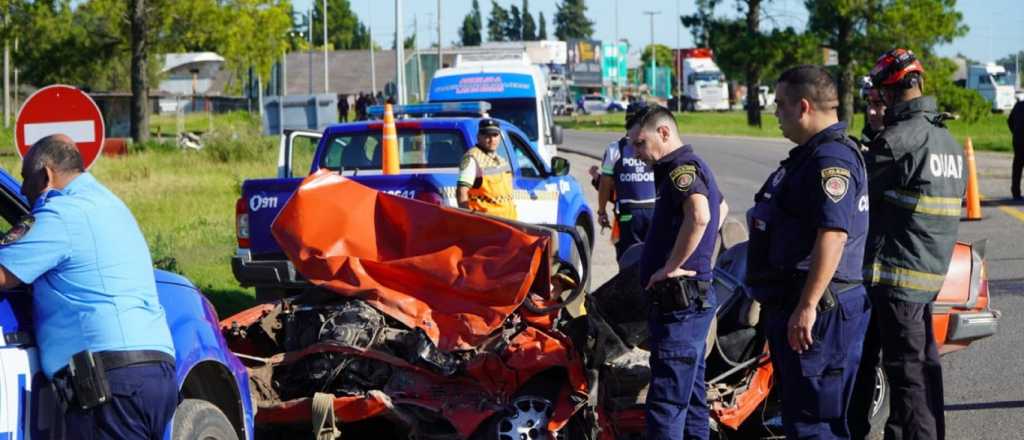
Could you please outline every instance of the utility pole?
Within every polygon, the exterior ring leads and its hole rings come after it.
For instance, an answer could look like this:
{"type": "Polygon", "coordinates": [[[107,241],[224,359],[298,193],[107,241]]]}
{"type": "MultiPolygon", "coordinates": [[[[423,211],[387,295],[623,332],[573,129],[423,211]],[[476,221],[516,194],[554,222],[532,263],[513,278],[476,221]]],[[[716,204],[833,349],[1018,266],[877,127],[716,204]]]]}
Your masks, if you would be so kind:
{"type": "MultiPolygon", "coordinates": [[[[10,128],[10,118],[11,108],[10,101],[11,97],[10,88],[10,50],[8,41],[5,39],[4,43],[3,64],[3,85],[4,91],[3,100],[4,122],[4,128],[10,128]]],[[[9,14],[6,10],[4,13],[4,23],[6,26],[9,22],[9,14]]]]}
{"type": "Polygon", "coordinates": [[[404,36],[402,19],[401,0],[395,0],[395,23],[396,71],[396,92],[395,101],[396,105],[401,105],[405,104],[405,99],[404,50],[404,36]]]}
{"type": "Polygon", "coordinates": [[[325,94],[329,92],[328,75],[328,42],[327,35],[328,37],[327,24],[327,0],[323,0],[323,8],[322,12],[323,16],[323,44],[324,60],[323,64],[324,72],[324,92],[325,94]]]}
{"type": "Polygon", "coordinates": [[[437,52],[437,69],[441,69],[443,66],[443,56],[442,29],[442,0],[437,0],[437,39],[438,43],[437,52]]]}
{"type": "Polygon", "coordinates": [[[656,56],[656,47],[654,43],[653,20],[655,15],[659,15],[662,11],[644,11],[644,14],[649,15],[650,23],[651,58],[652,70],[651,68],[652,75],[650,89],[651,96],[655,96],[656,88],[656,72],[657,67],[656,56]]]}
{"type": "Polygon", "coordinates": [[[312,71],[313,55],[312,26],[312,14],[313,10],[311,6],[308,12],[306,23],[306,35],[310,46],[307,55],[308,85],[308,94],[313,96],[313,75],[312,71]]]}
{"type": "Polygon", "coordinates": [[[371,80],[371,87],[373,95],[375,96],[377,92],[375,69],[374,41],[373,36],[373,17],[372,12],[373,8],[370,4],[370,0],[367,1],[368,15],[369,17],[368,22],[369,44],[371,80]]]}
{"type": "Polygon", "coordinates": [[[612,97],[617,100],[620,99],[618,86],[618,82],[621,82],[620,77],[624,72],[619,72],[618,68],[622,63],[618,60],[621,55],[620,46],[618,22],[619,10],[618,11],[619,1],[617,0],[613,0],[614,4],[614,15],[615,17],[614,22],[615,36],[614,41],[616,56],[616,76],[612,84],[612,97]]]}
{"type": "Polygon", "coordinates": [[[676,40],[675,49],[673,52],[673,64],[676,76],[676,112],[680,111],[682,91],[682,82],[681,84],[682,71],[679,54],[680,54],[680,29],[682,24],[680,20],[681,14],[679,3],[679,0],[676,0],[676,15],[675,19],[676,35],[676,40]]]}

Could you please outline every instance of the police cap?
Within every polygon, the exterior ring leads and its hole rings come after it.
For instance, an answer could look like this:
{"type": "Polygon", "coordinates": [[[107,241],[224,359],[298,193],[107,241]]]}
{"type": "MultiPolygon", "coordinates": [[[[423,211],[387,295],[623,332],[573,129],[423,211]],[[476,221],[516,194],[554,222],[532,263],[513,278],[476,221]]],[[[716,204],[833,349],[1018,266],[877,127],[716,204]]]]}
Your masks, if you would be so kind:
{"type": "Polygon", "coordinates": [[[501,132],[499,124],[496,120],[489,118],[480,119],[478,131],[481,134],[500,134],[501,132]]]}

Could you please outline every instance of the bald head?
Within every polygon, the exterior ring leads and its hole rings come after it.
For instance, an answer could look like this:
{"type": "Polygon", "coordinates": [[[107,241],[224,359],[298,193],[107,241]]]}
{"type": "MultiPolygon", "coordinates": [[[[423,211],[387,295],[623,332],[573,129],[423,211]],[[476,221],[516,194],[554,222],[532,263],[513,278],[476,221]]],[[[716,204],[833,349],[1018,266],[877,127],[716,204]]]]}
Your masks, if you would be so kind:
{"type": "Polygon", "coordinates": [[[60,174],[75,174],[84,172],[83,159],[73,140],[64,134],[55,134],[40,139],[31,147],[23,159],[23,173],[37,173],[49,168],[60,174]]]}

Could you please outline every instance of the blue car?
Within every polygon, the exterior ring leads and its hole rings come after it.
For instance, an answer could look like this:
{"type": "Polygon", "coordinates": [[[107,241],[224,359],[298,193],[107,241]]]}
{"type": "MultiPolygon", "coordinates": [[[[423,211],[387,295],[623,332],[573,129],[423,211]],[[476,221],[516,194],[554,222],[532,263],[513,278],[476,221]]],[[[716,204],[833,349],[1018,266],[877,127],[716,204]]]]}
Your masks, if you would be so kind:
{"type": "MultiPolygon", "coordinates": [[[[253,438],[254,407],[248,384],[248,374],[244,366],[229,350],[220,332],[217,316],[212,306],[193,284],[183,277],[155,269],[159,300],[165,310],[176,353],[177,380],[182,400],[177,409],[174,420],[165,432],[164,439],[183,440],[189,439],[232,440],[253,438]]],[[[64,439],[62,416],[52,388],[41,370],[33,335],[32,299],[27,287],[23,286],[12,290],[0,292],[0,410],[0,440],[49,439],[64,439]]],[[[28,204],[20,194],[19,183],[0,169],[0,222],[8,228],[29,212],[28,204]]]]}
{"type": "MultiPolygon", "coordinates": [[[[323,132],[287,132],[282,137],[277,178],[249,180],[242,183],[242,193],[236,204],[237,253],[232,259],[233,274],[243,286],[255,286],[258,299],[270,299],[296,292],[308,285],[284,255],[271,233],[271,224],[306,175],[322,169],[333,170],[382,192],[456,208],[456,190],[460,160],[465,152],[475,144],[480,117],[439,117],[435,113],[434,117],[401,119],[396,122],[400,161],[400,174],[384,176],[381,171],[381,150],[382,122],[378,120],[332,125],[323,132]],[[308,158],[301,165],[292,156],[308,158]]],[[[514,195],[519,221],[532,224],[574,227],[590,250],[595,236],[592,212],[577,181],[569,174],[569,161],[558,156],[545,163],[536,146],[529,141],[528,135],[513,124],[499,119],[503,139],[497,151],[511,164],[514,171],[514,195]]],[[[570,235],[559,233],[558,258],[576,265],[581,274],[585,269],[570,235]]],[[[400,106],[396,113],[415,110],[416,106],[400,106]]],[[[443,108],[441,104],[422,104],[424,108],[443,108]]]]}

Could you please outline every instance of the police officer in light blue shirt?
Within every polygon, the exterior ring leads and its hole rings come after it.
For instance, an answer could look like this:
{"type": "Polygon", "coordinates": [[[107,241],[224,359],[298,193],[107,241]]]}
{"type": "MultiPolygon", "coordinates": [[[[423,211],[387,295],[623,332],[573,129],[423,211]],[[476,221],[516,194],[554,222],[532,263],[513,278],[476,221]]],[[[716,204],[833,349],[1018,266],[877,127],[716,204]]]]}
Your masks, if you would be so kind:
{"type": "Polygon", "coordinates": [[[159,303],[149,249],[128,207],[84,169],[81,156],[71,139],[59,134],[38,140],[23,158],[22,191],[32,206],[32,225],[23,235],[0,247],[0,285],[7,290],[22,283],[32,284],[35,328],[43,372],[52,379],[65,406],[66,438],[115,439],[159,439],[178,404],[173,344],[163,308],[159,303]]]}

